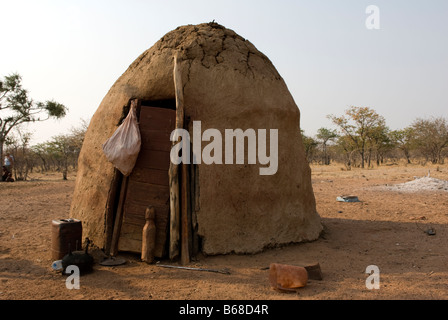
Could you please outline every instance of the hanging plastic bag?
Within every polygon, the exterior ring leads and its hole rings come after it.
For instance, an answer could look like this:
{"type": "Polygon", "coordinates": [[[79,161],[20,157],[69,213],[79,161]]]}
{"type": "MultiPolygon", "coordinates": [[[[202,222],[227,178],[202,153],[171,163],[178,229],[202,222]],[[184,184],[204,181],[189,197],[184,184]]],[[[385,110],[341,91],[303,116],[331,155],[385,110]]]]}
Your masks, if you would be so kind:
{"type": "Polygon", "coordinates": [[[111,137],[102,145],[103,151],[109,161],[125,176],[130,175],[136,163],[141,146],[141,138],[136,112],[136,102],[134,99],[131,103],[131,107],[129,112],[123,123],[119,126],[111,137]]]}

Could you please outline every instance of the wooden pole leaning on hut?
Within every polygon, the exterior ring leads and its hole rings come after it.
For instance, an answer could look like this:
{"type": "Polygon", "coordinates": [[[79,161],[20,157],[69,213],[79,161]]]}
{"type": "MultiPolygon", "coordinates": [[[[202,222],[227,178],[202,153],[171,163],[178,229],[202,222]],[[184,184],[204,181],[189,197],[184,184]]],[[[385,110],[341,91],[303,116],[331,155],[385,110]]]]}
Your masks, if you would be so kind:
{"type": "Polygon", "coordinates": [[[114,226],[113,235],[111,242],[111,246],[110,253],[111,256],[116,256],[118,253],[118,246],[121,229],[122,222],[123,220],[123,214],[125,197],[127,190],[129,177],[123,177],[123,180],[120,192],[118,205],[115,224],[114,226]]]}
{"type": "Polygon", "coordinates": [[[189,200],[188,185],[188,165],[184,163],[182,165],[182,174],[181,183],[182,181],[181,190],[181,198],[182,202],[181,209],[181,264],[184,265],[188,264],[190,261],[189,238],[189,230],[191,221],[189,221],[188,214],[188,204],[189,200]]]}
{"type": "MultiPolygon", "coordinates": [[[[181,264],[187,264],[190,260],[188,246],[188,218],[186,205],[183,204],[181,209],[180,198],[187,199],[186,195],[187,191],[186,185],[187,181],[184,177],[183,182],[183,187],[180,189],[179,182],[180,178],[179,171],[179,165],[173,164],[171,160],[170,164],[169,175],[170,197],[170,233],[169,254],[169,258],[173,259],[179,256],[179,250],[181,250],[181,264]],[[180,194],[182,190],[182,197],[180,194]],[[179,245],[179,239],[181,242],[179,245]]],[[[173,72],[176,101],[176,129],[184,129],[184,103],[182,79],[179,67],[180,60],[177,54],[174,57],[174,68],[173,72]]],[[[183,164],[182,172],[186,172],[187,168],[187,164],[183,164]]],[[[173,147],[177,142],[178,141],[173,141],[173,147]]],[[[186,203],[185,199],[182,203],[186,203]]]]}

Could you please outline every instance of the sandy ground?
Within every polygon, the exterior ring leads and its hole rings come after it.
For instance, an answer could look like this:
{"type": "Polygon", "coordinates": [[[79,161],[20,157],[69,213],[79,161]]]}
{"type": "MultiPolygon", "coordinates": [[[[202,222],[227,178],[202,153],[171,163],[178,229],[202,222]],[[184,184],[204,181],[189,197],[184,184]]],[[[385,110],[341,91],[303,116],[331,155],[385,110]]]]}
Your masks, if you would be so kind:
{"type": "Polygon", "coordinates": [[[409,166],[385,166],[379,169],[344,171],[339,164],[326,167],[313,166],[313,183],[318,209],[326,230],[317,241],[271,249],[255,255],[240,255],[200,257],[189,266],[216,269],[229,269],[230,275],[215,273],[164,268],[140,262],[137,255],[120,255],[128,260],[124,266],[107,267],[96,264],[92,273],[81,277],[80,290],[68,290],[65,285],[66,277],[51,269],[51,220],[68,218],[75,177],[70,176],[68,181],[62,181],[59,175],[49,175],[29,182],[0,183],[0,300],[100,300],[309,300],[373,300],[420,299],[425,300],[448,299],[448,191],[439,191],[409,193],[388,191],[377,187],[411,181],[416,176],[425,176],[430,168],[432,177],[448,180],[448,166],[435,167],[409,166]],[[293,293],[285,293],[270,289],[267,267],[273,262],[293,265],[308,262],[319,262],[323,273],[323,281],[310,280],[306,286],[293,293]],[[380,290],[366,289],[366,267],[374,264],[380,269],[380,290]],[[359,196],[360,203],[338,203],[335,197],[348,194],[359,196]],[[437,235],[429,235],[423,231],[429,228],[435,229],[437,235]]]}

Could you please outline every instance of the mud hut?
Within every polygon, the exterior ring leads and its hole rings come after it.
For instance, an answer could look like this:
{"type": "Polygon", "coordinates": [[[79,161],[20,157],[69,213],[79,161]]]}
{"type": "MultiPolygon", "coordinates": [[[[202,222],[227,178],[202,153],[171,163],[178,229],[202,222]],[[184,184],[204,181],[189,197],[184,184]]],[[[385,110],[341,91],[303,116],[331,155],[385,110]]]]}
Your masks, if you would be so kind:
{"type": "MultiPolygon", "coordinates": [[[[300,113],[284,81],[268,58],[256,49],[254,45],[231,30],[215,23],[182,26],[168,33],[153,46],[138,57],[115,83],[104,98],[91,120],[79,158],[79,166],[70,216],[83,222],[84,237],[88,237],[98,246],[113,254],[122,251],[139,252],[141,248],[142,230],[145,223],[145,208],[155,206],[157,231],[155,256],[174,258],[187,245],[189,256],[198,252],[210,255],[236,253],[256,253],[268,247],[317,239],[322,229],[320,218],[317,212],[311,181],[311,171],[306,159],[300,131],[300,113]],[[277,166],[271,174],[260,174],[260,168],[267,167],[265,163],[248,161],[250,147],[245,143],[245,163],[227,164],[218,160],[210,164],[204,162],[182,166],[180,184],[180,209],[182,218],[172,222],[169,178],[171,141],[170,134],[176,126],[178,97],[175,90],[182,93],[183,127],[192,134],[194,125],[200,123],[200,134],[211,128],[224,134],[226,129],[256,130],[264,129],[268,132],[266,154],[275,152],[268,133],[277,129],[277,166]],[[102,145],[114,132],[129,110],[131,101],[138,101],[139,124],[142,137],[142,147],[133,171],[129,176],[124,176],[104,157],[102,145]],[[176,88],[173,70],[176,60],[180,86],[176,88]]],[[[202,136],[202,146],[204,150],[210,142],[202,136]]]]}

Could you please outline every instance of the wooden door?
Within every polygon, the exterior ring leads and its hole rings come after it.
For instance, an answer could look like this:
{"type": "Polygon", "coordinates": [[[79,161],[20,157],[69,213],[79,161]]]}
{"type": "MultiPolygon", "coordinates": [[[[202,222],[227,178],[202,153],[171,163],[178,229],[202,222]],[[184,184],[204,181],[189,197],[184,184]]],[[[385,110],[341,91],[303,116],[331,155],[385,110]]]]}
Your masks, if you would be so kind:
{"type": "Polygon", "coordinates": [[[128,178],[123,207],[123,217],[117,250],[140,253],[142,242],[142,232],[145,222],[145,209],[149,206],[154,206],[156,211],[156,236],[155,257],[163,257],[166,252],[166,248],[169,224],[169,200],[170,196],[168,171],[170,164],[170,153],[171,147],[170,134],[175,128],[176,111],[170,109],[147,106],[141,106],[139,117],[139,121],[142,143],[140,152],[134,170],[128,178]]]}

